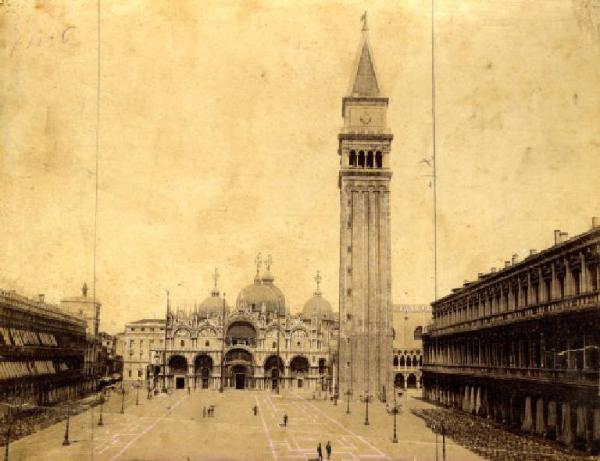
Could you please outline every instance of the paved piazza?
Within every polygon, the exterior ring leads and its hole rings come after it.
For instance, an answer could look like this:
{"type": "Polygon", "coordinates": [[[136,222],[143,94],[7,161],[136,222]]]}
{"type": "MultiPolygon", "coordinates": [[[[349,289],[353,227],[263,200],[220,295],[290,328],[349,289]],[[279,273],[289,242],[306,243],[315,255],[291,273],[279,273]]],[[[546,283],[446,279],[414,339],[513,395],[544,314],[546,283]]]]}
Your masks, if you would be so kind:
{"type": "MultiPolygon", "coordinates": [[[[364,426],[364,404],[352,402],[350,416],[345,413],[346,403],[340,400],[337,407],[328,401],[312,400],[312,394],[286,393],[280,396],[264,391],[227,391],[223,394],[213,391],[193,392],[177,391],[172,394],[147,400],[140,392],[140,405],[136,407],[133,393],[126,396],[125,415],[120,414],[121,396],[114,393],[104,408],[104,427],[97,426],[99,412],[98,408],[73,417],[70,424],[70,446],[62,447],[65,423],[60,423],[10,444],[10,460],[78,461],[155,460],[183,461],[208,460],[220,461],[233,460],[282,460],[297,461],[315,459],[317,442],[321,442],[325,459],[325,443],[331,441],[334,460],[403,460],[414,461],[435,460],[435,437],[425,426],[424,421],[410,413],[410,408],[431,408],[428,404],[409,396],[402,397],[403,411],[398,417],[398,444],[391,443],[392,417],[386,413],[382,404],[369,405],[370,426],[364,426]],[[215,405],[215,417],[202,418],[202,408],[209,405],[215,405]],[[280,427],[284,414],[288,415],[288,427],[280,427]],[[259,408],[258,416],[253,415],[252,408],[256,404],[259,408]],[[95,428],[89,430],[93,419],[95,428]]],[[[466,461],[483,459],[447,439],[447,460],[466,461]]],[[[438,456],[441,461],[441,443],[438,456]]]]}

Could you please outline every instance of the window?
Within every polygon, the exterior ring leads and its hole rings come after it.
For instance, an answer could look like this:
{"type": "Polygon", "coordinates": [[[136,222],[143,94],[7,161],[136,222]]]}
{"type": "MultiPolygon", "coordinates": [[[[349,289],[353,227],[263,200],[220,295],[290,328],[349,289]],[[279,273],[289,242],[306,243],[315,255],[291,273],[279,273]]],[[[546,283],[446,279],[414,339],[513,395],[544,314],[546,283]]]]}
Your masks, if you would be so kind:
{"type": "Polygon", "coordinates": [[[376,154],[375,158],[376,160],[376,167],[378,168],[382,168],[382,155],[381,151],[377,151],[376,154]]]}
{"type": "Polygon", "coordinates": [[[349,165],[352,167],[356,167],[357,165],[357,158],[356,153],[353,149],[352,151],[350,151],[349,161],[349,165]]]}
{"type": "Polygon", "coordinates": [[[132,371],[130,368],[128,371],[128,377],[132,377],[132,371]]]}
{"type": "Polygon", "coordinates": [[[181,347],[185,347],[185,340],[180,340],[180,345],[181,347]]]}
{"type": "Polygon", "coordinates": [[[275,349],[276,347],[276,342],[273,342],[272,344],[272,348],[275,349]]]}
{"type": "Polygon", "coordinates": [[[210,342],[208,341],[209,340],[205,341],[205,347],[209,347],[210,346],[210,342]]]}
{"type": "Polygon", "coordinates": [[[140,369],[138,369],[138,374],[137,372],[138,378],[140,378],[142,377],[142,370],[140,369]]]}
{"type": "Polygon", "coordinates": [[[142,332],[146,330],[145,329],[143,326],[141,329],[142,332]]]}
{"type": "Polygon", "coordinates": [[[421,340],[422,338],[423,328],[422,326],[418,326],[414,331],[414,340],[421,340]]]}
{"type": "Polygon", "coordinates": [[[374,160],[373,153],[372,151],[369,151],[367,155],[367,167],[369,168],[373,168],[374,164],[374,160]]]}

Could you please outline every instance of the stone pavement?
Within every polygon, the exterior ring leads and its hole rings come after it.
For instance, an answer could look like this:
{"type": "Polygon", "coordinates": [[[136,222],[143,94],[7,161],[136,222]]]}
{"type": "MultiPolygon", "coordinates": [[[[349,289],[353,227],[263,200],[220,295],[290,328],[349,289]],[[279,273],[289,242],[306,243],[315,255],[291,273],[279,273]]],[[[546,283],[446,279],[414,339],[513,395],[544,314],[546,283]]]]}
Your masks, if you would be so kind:
{"type": "MultiPolygon", "coordinates": [[[[321,442],[325,459],[325,443],[330,440],[333,450],[332,459],[338,461],[372,460],[435,461],[435,436],[425,425],[424,421],[411,413],[410,408],[432,408],[428,404],[410,397],[402,398],[403,412],[398,417],[398,444],[391,443],[393,417],[387,414],[382,404],[374,403],[369,406],[370,425],[364,426],[364,404],[351,401],[351,414],[345,414],[346,403],[340,400],[336,407],[330,401],[312,400],[312,394],[286,393],[280,396],[266,391],[227,391],[223,394],[213,391],[196,391],[189,395],[184,391],[176,391],[172,395],[155,397],[149,401],[140,395],[140,405],[136,406],[133,394],[126,397],[125,414],[120,414],[121,396],[115,393],[104,407],[104,426],[97,427],[99,411],[98,407],[71,418],[70,429],[71,446],[62,446],[65,423],[57,424],[10,444],[9,460],[14,461],[92,461],[142,460],[169,461],[262,461],[271,460],[308,461],[317,457],[316,446],[321,442]],[[215,404],[215,417],[203,419],[202,408],[215,404]],[[283,414],[288,414],[288,427],[282,427],[283,414]],[[255,404],[259,409],[258,415],[254,416],[252,409],[255,404]]],[[[447,440],[447,461],[474,461],[482,458],[447,440]]]]}

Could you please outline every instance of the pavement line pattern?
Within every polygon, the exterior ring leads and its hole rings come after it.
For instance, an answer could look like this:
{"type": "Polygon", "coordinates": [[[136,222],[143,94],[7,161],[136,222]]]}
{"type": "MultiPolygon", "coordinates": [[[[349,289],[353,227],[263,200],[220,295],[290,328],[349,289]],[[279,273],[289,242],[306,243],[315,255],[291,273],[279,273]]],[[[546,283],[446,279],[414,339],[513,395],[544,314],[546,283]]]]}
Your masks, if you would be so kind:
{"type": "Polygon", "coordinates": [[[258,399],[256,395],[254,397],[256,404],[258,408],[258,412],[262,423],[263,429],[268,440],[272,455],[274,460],[276,461],[278,460],[276,451],[275,450],[273,445],[273,441],[269,430],[268,429],[263,416],[263,412],[258,399]]]}
{"type": "MultiPolygon", "coordinates": [[[[392,458],[373,445],[369,442],[363,437],[356,434],[352,431],[328,415],[308,400],[298,394],[296,394],[298,398],[304,401],[310,406],[316,410],[329,420],[331,421],[348,433],[362,442],[376,452],[378,456],[383,458],[389,461],[393,461],[392,458]]],[[[363,455],[363,457],[372,457],[367,455],[363,455]]]]}
{"type": "MultiPolygon", "coordinates": [[[[146,428],[130,441],[118,452],[109,460],[114,461],[118,459],[129,447],[140,439],[144,435],[152,430],[163,418],[156,418],[154,422],[147,426],[146,428]]],[[[168,409],[166,415],[168,415],[188,397],[184,395],[181,399],[180,399],[168,409]]]]}

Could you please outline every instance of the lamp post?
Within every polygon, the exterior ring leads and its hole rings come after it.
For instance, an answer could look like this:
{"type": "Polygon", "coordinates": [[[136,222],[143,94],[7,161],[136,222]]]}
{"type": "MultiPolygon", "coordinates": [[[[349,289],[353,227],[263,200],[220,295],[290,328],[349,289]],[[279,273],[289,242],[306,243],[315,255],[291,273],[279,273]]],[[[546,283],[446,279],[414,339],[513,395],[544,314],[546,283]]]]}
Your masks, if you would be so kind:
{"type": "Polygon", "coordinates": [[[66,417],[67,415],[66,421],[64,437],[64,439],[62,443],[63,446],[68,446],[70,445],[69,436],[69,429],[70,413],[68,405],[66,408],[66,417]]]}
{"type": "Polygon", "coordinates": [[[101,392],[99,400],[100,400],[100,412],[99,417],[98,426],[103,426],[103,407],[105,399],[104,395],[104,391],[101,392]]]}
{"type": "Polygon", "coordinates": [[[121,391],[122,398],[121,401],[121,408],[120,413],[123,414],[124,414],[124,405],[125,389],[122,384],[121,391]]]}
{"type": "Polygon", "coordinates": [[[222,393],[224,392],[224,370],[225,348],[225,343],[226,321],[225,317],[226,313],[226,302],[225,300],[226,294],[224,291],[223,296],[222,316],[223,330],[222,334],[221,367],[221,372],[219,392],[222,393]]]}
{"type": "Polygon", "coordinates": [[[398,443],[397,434],[397,416],[401,411],[401,404],[397,403],[395,398],[394,397],[394,402],[391,406],[387,405],[386,404],[386,408],[387,412],[393,416],[393,434],[392,443],[398,443]]]}
{"type": "Polygon", "coordinates": [[[441,431],[442,439],[442,461],[446,461],[446,457],[445,434],[445,426],[443,422],[443,421],[432,426],[433,431],[434,430],[436,437],[436,461],[438,460],[438,435],[441,431]]]}
{"type": "Polygon", "coordinates": [[[347,389],[349,390],[346,390],[345,394],[347,398],[347,403],[346,414],[350,414],[350,397],[351,397],[353,393],[351,389],[347,389]]]}
{"type": "Polygon", "coordinates": [[[9,448],[10,440],[12,425],[12,416],[10,416],[10,407],[9,410],[9,422],[6,435],[6,441],[5,452],[4,461],[9,461],[9,448]]]}
{"type": "Polygon", "coordinates": [[[369,403],[372,399],[373,398],[371,394],[367,391],[362,395],[360,396],[360,400],[365,403],[365,418],[364,425],[370,425],[368,416],[370,414],[368,413],[369,403]]]}

